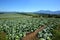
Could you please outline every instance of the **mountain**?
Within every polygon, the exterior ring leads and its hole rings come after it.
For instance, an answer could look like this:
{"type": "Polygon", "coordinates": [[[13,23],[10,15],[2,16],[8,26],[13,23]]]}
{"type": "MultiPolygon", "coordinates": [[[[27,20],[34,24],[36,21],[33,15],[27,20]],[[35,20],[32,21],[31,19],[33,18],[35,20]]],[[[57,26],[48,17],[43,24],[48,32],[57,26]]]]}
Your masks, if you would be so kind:
{"type": "Polygon", "coordinates": [[[36,12],[37,13],[41,14],[39,13],[46,14],[59,14],[60,16],[60,11],[55,11],[45,10],[41,10],[36,12]]]}

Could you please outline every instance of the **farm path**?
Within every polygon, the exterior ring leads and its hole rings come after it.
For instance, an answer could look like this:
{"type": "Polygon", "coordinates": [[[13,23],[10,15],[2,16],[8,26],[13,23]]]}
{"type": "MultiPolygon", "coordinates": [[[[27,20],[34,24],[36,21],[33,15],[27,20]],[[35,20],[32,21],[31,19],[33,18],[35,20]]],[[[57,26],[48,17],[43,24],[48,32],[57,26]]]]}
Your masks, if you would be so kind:
{"type": "Polygon", "coordinates": [[[23,36],[22,40],[39,40],[37,36],[38,32],[42,31],[45,27],[43,26],[39,27],[38,29],[33,32],[28,34],[24,37],[23,36]]]}

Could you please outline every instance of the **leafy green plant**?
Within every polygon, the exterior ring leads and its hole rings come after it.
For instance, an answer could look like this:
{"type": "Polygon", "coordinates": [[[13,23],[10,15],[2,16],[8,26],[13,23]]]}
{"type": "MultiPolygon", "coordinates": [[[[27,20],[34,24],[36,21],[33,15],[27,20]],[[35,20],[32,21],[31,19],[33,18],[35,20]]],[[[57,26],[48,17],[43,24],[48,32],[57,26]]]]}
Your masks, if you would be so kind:
{"type": "MultiPolygon", "coordinates": [[[[51,40],[51,36],[53,36],[51,32],[51,30],[55,28],[58,23],[59,22],[60,22],[59,20],[60,20],[60,19],[58,19],[57,20],[54,18],[42,18],[44,17],[40,18],[35,18],[27,17],[23,16],[25,17],[21,17],[17,19],[18,18],[13,19],[7,18],[9,19],[4,19],[0,20],[0,31],[5,31],[7,35],[6,34],[6,38],[10,40],[14,40],[14,39],[18,40],[23,37],[26,36],[27,31],[28,32],[33,32],[37,29],[42,25],[46,26],[46,28],[40,32],[38,33],[38,37],[42,39],[40,40],[47,40],[45,39],[50,40],[51,40]]],[[[58,32],[57,31],[57,33],[58,33],[58,32]]],[[[60,36],[60,33],[59,34],[60,36]]]]}

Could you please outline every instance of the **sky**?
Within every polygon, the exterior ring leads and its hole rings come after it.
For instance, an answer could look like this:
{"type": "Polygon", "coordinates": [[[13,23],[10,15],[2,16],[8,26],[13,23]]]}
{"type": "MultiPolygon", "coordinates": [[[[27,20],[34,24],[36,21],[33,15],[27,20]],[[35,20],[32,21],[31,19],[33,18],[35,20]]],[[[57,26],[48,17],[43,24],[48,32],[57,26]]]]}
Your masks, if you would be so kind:
{"type": "Polygon", "coordinates": [[[9,12],[13,11],[22,12],[33,12],[41,10],[48,10],[55,11],[60,10],[60,0],[0,0],[0,13],[1,11],[5,12],[3,11],[7,12],[5,11],[9,12]]]}

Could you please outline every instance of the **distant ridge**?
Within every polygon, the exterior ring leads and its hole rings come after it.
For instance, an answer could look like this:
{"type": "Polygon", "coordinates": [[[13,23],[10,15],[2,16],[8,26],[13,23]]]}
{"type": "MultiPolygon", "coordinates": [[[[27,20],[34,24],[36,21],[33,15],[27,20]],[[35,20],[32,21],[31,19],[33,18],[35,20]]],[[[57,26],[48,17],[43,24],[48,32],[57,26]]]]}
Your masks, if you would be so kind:
{"type": "Polygon", "coordinates": [[[33,14],[31,13],[42,14],[53,14],[60,15],[60,11],[56,11],[44,10],[39,10],[41,11],[31,12],[0,12],[0,14],[11,14],[22,13],[30,13],[33,14]]]}
{"type": "Polygon", "coordinates": [[[41,10],[36,12],[37,13],[48,14],[59,14],[60,16],[60,11],[55,11],[45,10],[41,10]]]}

